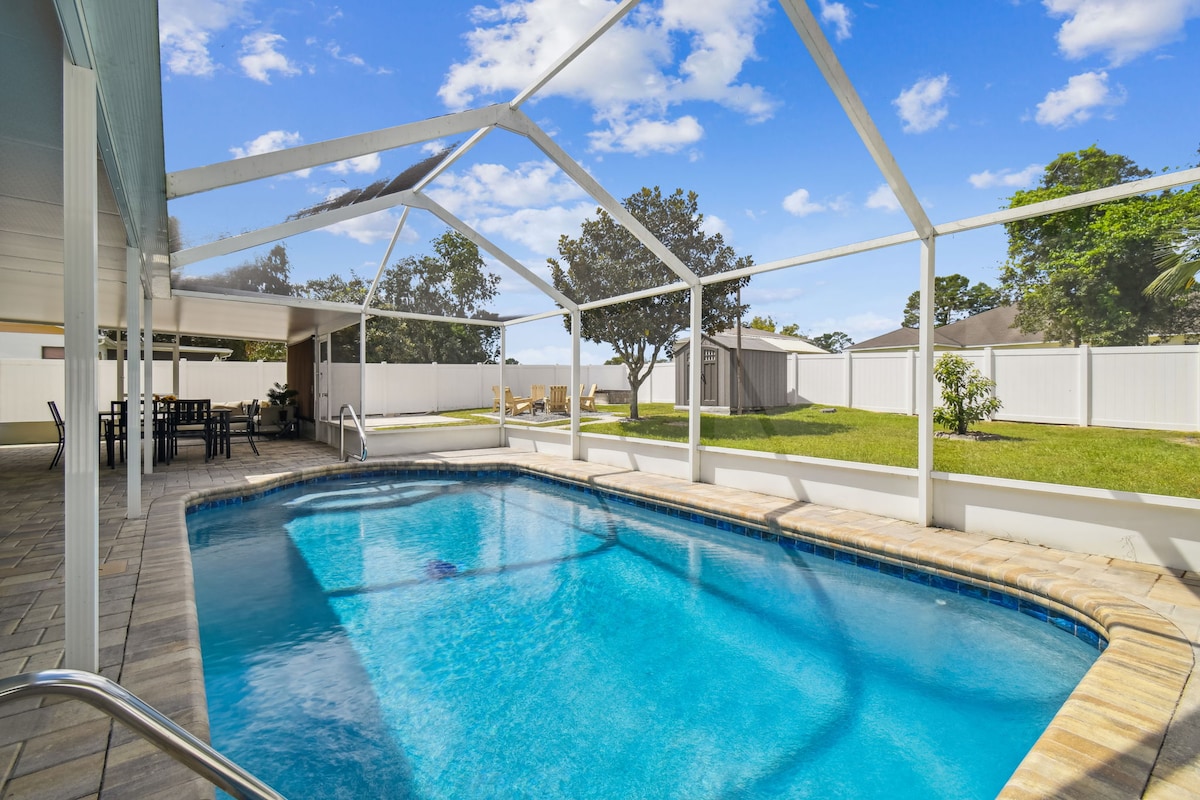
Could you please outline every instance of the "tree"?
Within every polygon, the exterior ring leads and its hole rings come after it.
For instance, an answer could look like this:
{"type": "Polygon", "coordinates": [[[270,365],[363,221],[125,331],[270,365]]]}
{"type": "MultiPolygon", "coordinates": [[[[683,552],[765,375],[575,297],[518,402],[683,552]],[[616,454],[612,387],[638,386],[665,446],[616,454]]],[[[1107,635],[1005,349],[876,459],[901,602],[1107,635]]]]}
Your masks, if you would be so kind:
{"type": "Polygon", "coordinates": [[[172,283],[176,288],[206,291],[221,290],[231,290],[280,295],[289,295],[293,293],[290,281],[290,264],[285,244],[280,243],[273,246],[267,255],[258,257],[252,262],[245,263],[207,276],[173,276],[172,283]]]}
{"type": "MultiPolygon", "coordinates": [[[[548,259],[555,287],[578,303],[597,300],[679,281],[674,273],[601,208],[595,219],[584,220],[579,238],[559,237],[559,260],[548,259]]],[[[632,397],[629,418],[638,419],[637,390],[652,371],[661,351],[669,355],[675,338],[690,324],[690,300],[687,292],[675,292],[585,311],[581,315],[581,335],[589,341],[610,344],[626,366],[632,397]]],[[[665,198],[659,188],[644,188],[624,200],[623,205],[693,272],[704,277],[752,265],[752,258],[738,256],[719,234],[705,235],[696,193],[679,189],[665,198]]],[[[734,300],[735,291],[749,281],[745,278],[704,287],[702,332],[710,335],[736,324],[747,308],[734,300]]],[[[693,350],[698,346],[700,331],[692,331],[693,350]]]]}
{"type": "Polygon", "coordinates": [[[1197,278],[1200,274],[1200,215],[1186,222],[1181,230],[1168,236],[1157,252],[1156,265],[1162,271],[1145,290],[1145,295],[1157,297],[1167,297],[1191,291],[1197,284],[1197,278]]]}
{"type": "MultiPolygon", "coordinates": [[[[1172,335],[1195,325],[1186,296],[1164,297],[1143,293],[1157,274],[1154,253],[1165,235],[1182,230],[1186,221],[1200,214],[1200,187],[1188,190],[1141,196],[1005,224],[1009,238],[1008,259],[1001,271],[1001,289],[1009,300],[1020,304],[1016,322],[1024,332],[1043,331],[1047,338],[1068,344],[1121,345],[1145,344],[1150,334],[1172,335]]],[[[1018,191],[1011,197],[1010,208],[1139,179],[1151,174],[1126,157],[1093,147],[1060,155],[1047,167],[1038,188],[1018,191]]]]}
{"type": "Polygon", "coordinates": [[[838,353],[842,352],[847,348],[853,345],[854,341],[846,334],[840,331],[836,331],[829,333],[825,333],[818,336],[809,337],[811,342],[815,345],[831,353],[838,353]]]}
{"type": "Polygon", "coordinates": [[[966,435],[971,423],[986,419],[1001,408],[1002,402],[992,394],[996,382],[984,377],[970,361],[956,354],[946,353],[939,358],[934,367],[934,374],[941,386],[943,405],[933,409],[933,421],[960,435],[966,435]]]}
{"type": "Polygon", "coordinates": [[[786,336],[800,336],[798,323],[792,323],[781,328],[780,333],[786,336]]]}
{"type": "MultiPolygon", "coordinates": [[[[454,231],[448,230],[431,242],[434,255],[404,257],[388,268],[381,277],[375,296],[378,307],[392,310],[459,318],[496,319],[483,306],[495,297],[499,277],[487,271],[477,248],[472,242],[454,231]]],[[[499,333],[496,327],[376,316],[367,320],[367,361],[397,363],[494,363],[499,356],[499,333]]],[[[352,272],[349,282],[338,275],[310,281],[297,289],[305,297],[361,304],[370,286],[365,280],[352,272]]],[[[354,326],[335,338],[335,356],[337,360],[358,361],[358,329],[354,326]]]]}
{"type": "MultiPolygon", "coordinates": [[[[934,280],[934,325],[939,327],[950,323],[999,306],[1002,301],[1002,294],[982,281],[970,286],[969,278],[956,273],[945,276],[936,276],[934,280]]],[[[918,328],[920,320],[920,290],[910,295],[905,306],[902,327],[918,328]]]]}
{"type": "Polygon", "coordinates": [[[769,316],[768,317],[754,316],[747,327],[754,329],[772,332],[776,332],[776,324],[773,318],[769,316]]]}

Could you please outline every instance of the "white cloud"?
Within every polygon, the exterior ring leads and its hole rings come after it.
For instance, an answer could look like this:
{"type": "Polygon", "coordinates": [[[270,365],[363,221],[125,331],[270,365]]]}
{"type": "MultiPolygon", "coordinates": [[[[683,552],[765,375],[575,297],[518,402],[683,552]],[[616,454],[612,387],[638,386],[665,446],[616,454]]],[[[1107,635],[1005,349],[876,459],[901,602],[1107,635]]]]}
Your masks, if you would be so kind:
{"type": "Polygon", "coordinates": [[[284,76],[292,76],[300,74],[300,70],[282,53],[276,49],[286,41],[283,36],[265,31],[243,36],[241,54],[238,60],[245,74],[252,79],[269,84],[271,72],[284,76]]]}
{"type": "Polygon", "coordinates": [[[588,134],[592,150],[602,152],[626,152],[641,156],[653,153],[675,153],[684,147],[700,140],[704,132],[699,122],[693,116],[685,116],[671,122],[645,119],[636,121],[630,124],[620,120],[611,120],[608,130],[596,131],[588,134]]]}
{"type": "Polygon", "coordinates": [[[900,321],[898,317],[892,317],[868,311],[841,317],[827,317],[809,322],[803,329],[815,336],[826,332],[841,331],[847,334],[856,342],[861,342],[899,327],[900,321]]]}
{"type": "MultiPolygon", "coordinates": [[[[590,214],[594,214],[595,205],[591,203],[580,203],[572,206],[555,206],[544,209],[525,208],[506,215],[490,217],[478,223],[478,230],[492,238],[499,236],[521,244],[540,259],[558,257],[557,242],[561,235],[578,236],[581,224],[590,214]]],[[[525,265],[540,273],[542,263],[525,265]]]]}
{"type": "Polygon", "coordinates": [[[1195,0],[1043,0],[1043,4],[1052,17],[1067,17],[1056,35],[1060,51],[1067,58],[1078,59],[1093,53],[1101,53],[1107,56],[1112,66],[1123,64],[1162,45],[1184,38],[1184,30],[1187,20],[1200,15],[1200,3],[1195,0]]]}
{"type": "Polygon", "coordinates": [[[514,170],[503,164],[476,164],[465,172],[451,172],[442,175],[428,191],[431,197],[457,215],[465,217],[489,217],[507,213],[512,209],[539,208],[585,197],[583,190],[549,161],[522,162],[514,170]]]}
{"type": "MultiPolygon", "coordinates": [[[[280,150],[302,144],[303,140],[300,133],[281,130],[271,130],[246,143],[241,147],[233,147],[229,148],[231,154],[236,158],[242,158],[280,150]]],[[[291,174],[304,179],[311,173],[311,169],[301,169],[291,174]]]]}
{"type": "Polygon", "coordinates": [[[901,208],[900,203],[889,186],[885,183],[880,185],[869,195],[865,205],[867,208],[883,210],[890,213],[899,211],[901,208]]]}
{"type": "Polygon", "coordinates": [[[815,213],[827,210],[827,205],[811,201],[808,190],[801,188],[788,195],[782,202],[783,208],[791,214],[798,217],[802,217],[815,213]]]}
{"type": "Polygon", "coordinates": [[[208,48],[212,35],[226,28],[242,16],[246,0],[161,0],[159,4],[159,31],[161,58],[170,73],[178,75],[208,76],[217,71],[208,48]]]}
{"type": "Polygon", "coordinates": [[[363,244],[372,244],[390,239],[394,232],[399,220],[399,215],[387,210],[350,219],[324,227],[322,231],[339,236],[344,236],[363,244]]]}
{"type": "Polygon", "coordinates": [[[700,226],[705,235],[710,236],[721,235],[726,244],[730,243],[732,235],[732,229],[724,219],[712,214],[704,214],[700,226]]]}
{"type": "MultiPolygon", "coordinates": [[[[332,58],[357,66],[373,74],[386,75],[392,74],[392,70],[385,67],[372,67],[361,57],[356,54],[350,53],[343,53],[340,45],[335,42],[331,42],[326,45],[326,50],[332,58]]],[[[308,43],[312,43],[311,38],[308,43]]]]}
{"type": "Polygon", "coordinates": [[[1034,163],[1029,165],[1018,173],[1006,168],[994,173],[988,170],[970,175],[968,179],[972,186],[978,189],[1000,186],[1021,188],[1029,186],[1037,179],[1044,169],[1044,165],[1034,163]]]}
{"type": "Polygon", "coordinates": [[[1038,104],[1035,119],[1039,124],[1062,128],[1069,127],[1086,121],[1091,118],[1095,109],[1119,105],[1125,101],[1124,91],[1118,86],[1115,92],[1108,87],[1108,72],[1085,72],[1071,77],[1065,87],[1049,92],[1042,102],[1038,104]]]}
{"type": "Polygon", "coordinates": [[[825,0],[820,0],[820,12],[821,21],[830,24],[834,27],[836,39],[841,42],[851,37],[850,33],[852,14],[847,6],[840,2],[829,2],[825,0]]]}
{"type": "Polygon", "coordinates": [[[893,103],[903,124],[903,131],[910,133],[920,133],[935,129],[949,113],[945,101],[952,93],[949,87],[949,78],[946,73],[935,77],[922,79],[900,93],[893,103]]]}
{"type": "Polygon", "coordinates": [[[351,173],[366,174],[371,174],[377,171],[381,165],[381,159],[378,153],[373,153],[337,162],[329,166],[328,170],[336,174],[347,174],[351,173]]]}
{"type": "MultiPolygon", "coordinates": [[[[594,119],[606,128],[593,138],[594,148],[625,152],[676,152],[685,145],[679,139],[699,136],[699,124],[684,125],[682,118],[670,123],[661,123],[670,107],[689,101],[711,101],[759,121],[771,117],[778,102],[761,87],[737,81],[745,62],[756,58],[755,38],[769,9],[766,0],[664,0],[660,7],[645,6],[632,13],[542,89],[540,96],[566,96],[592,105],[594,119]]],[[[595,26],[613,4],[572,0],[502,0],[496,8],[475,7],[471,15],[476,28],[465,36],[469,56],[450,68],[438,93],[450,108],[464,108],[483,96],[513,94],[523,89],[595,26]]]]}

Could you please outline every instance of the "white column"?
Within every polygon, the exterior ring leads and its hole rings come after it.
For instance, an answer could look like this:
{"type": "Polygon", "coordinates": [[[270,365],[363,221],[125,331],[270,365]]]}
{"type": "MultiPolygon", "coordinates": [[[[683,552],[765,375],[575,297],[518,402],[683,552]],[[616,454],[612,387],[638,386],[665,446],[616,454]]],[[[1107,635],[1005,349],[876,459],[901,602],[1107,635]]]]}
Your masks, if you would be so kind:
{"type": "Polygon", "coordinates": [[[580,378],[580,363],[581,311],[576,307],[571,313],[571,334],[572,338],[571,361],[571,375],[568,393],[575,398],[570,407],[571,415],[570,428],[571,456],[572,460],[580,460],[580,438],[579,434],[580,404],[579,386],[580,378]]]}
{"type": "Polygon", "coordinates": [[[64,62],[63,89],[63,136],[65,391],[64,520],[65,530],[65,668],[98,671],[98,514],[97,319],[98,243],[96,93],[95,73],[64,62]]]}
{"type": "Polygon", "coordinates": [[[359,403],[358,412],[360,420],[365,426],[366,408],[366,326],[367,317],[365,313],[360,315],[359,338],[360,338],[359,355],[360,378],[359,381],[359,403]]]}
{"type": "Polygon", "coordinates": [[[1078,348],[1079,364],[1079,425],[1085,427],[1090,426],[1092,402],[1092,389],[1091,366],[1092,355],[1090,346],[1085,343],[1078,348]]]}
{"type": "Polygon", "coordinates": [[[181,398],[180,375],[180,335],[176,332],[173,342],[172,373],[172,392],[177,398],[181,398]]]}
{"type": "Polygon", "coordinates": [[[506,332],[507,326],[501,324],[500,332],[499,375],[499,422],[501,429],[501,446],[507,446],[507,438],[504,432],[506,416],[505,390],[506,384],[505,370],[506,366],[506,332]]]}
{"type": "Polygon", "coordinates": [[[702,327],[703,294],[701,286],[697,285],[690,289],[690,310],[689,375],[688,432],[690,481],[699,482],[701,477],[700,462],[700,436],[701,432],[700,419],[701,382],[703,354],[702,327]]]}
{"type": "Polygon", "coordinates": [[[918,501],[916,522],[923,525],[933,525],[933,498],[931,473],[933,469],[933,421],[932,417],[934,386],[934,320],[935,240],[932,236],[921,241],[919,330],[918,431],[918,501]]]}
{"type": "Polygon", "coordinates": [[[152,416],[153,402],[153,295],[147,295],[143,301],[143,367],[144,371],[143,398],[143,406],[147,411],[143,424],[143,473],[148,475],[153,473],[154,451],[153,420],[152,416]]]}
{"type": "Polygon", "coordinates": [[[127,514],[127,519],[137,519],[142,516],[141,507],[141,431],[139,410],[142,349],[140,338],[142,293],[141,288],[141,261],[139,252],[134,248],[126,248],[126,352],[129,359],[128,374],[128,389],[126,397],[127,421],[127,514]]]}

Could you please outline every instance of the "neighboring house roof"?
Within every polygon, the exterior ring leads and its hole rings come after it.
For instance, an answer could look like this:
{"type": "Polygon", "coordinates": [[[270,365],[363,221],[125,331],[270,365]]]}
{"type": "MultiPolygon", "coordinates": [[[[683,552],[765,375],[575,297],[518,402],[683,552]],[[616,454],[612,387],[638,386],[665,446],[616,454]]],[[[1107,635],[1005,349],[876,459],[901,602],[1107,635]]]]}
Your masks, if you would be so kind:
{"type": "MultiPolygon", "coordinates": [[[[791,336],[753,328],[741,327],[742,349],[773,352],[821,354],[828,352],[803,337],[791,336]]],[[[713,335],[705,335],[704,340],[730,350],[737,349],[737,328],[732,328],[713,335]]],[[[676,341],[676,347],[688,343],[689,339],[685,338],[676,341]]]]}
{"type": "MultiPolygon", "coordinates": [[[[1043,332],[1024,333],[1014,324],[1018,306],[1010,305],[995,308],[934,329],[934,346],[950,349],[1011,346],[1018,345],[1040,345],[1046,343],[1043,332]]],[[[919,332],[916,328],[902,328],[890,332],[854,345],[847,349],[854,351],[917,348],[919,332]]]]}

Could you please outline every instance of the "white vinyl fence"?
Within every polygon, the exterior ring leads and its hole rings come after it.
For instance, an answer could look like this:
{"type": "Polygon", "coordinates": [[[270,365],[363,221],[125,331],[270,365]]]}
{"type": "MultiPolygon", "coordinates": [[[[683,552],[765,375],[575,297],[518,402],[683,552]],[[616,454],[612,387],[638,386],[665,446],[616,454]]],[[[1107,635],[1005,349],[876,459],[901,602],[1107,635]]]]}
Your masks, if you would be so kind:
{"type": "MultiPolygon", "coordinates": [[[[1084,346],[1077,348],[957,351],[997,384],[996,394],[1003,404],[996,420],[1185,431],[1200,430],[1200,346],[1166,346],[1095,348],[1084,346]]],[[[815,403],[908,414],[916,413],[917,362],[913,351],[882,353],[852,353],[791,356],[789,363],[789,401],[795,404],[815,403]]]]}
{"type": "MultiPolygon", "coordinates": [[[[405,414],[470,408],[491,407],[493,398],[492,385],[500,385],[500,366],[484,364],[464,365],[446,364],[367,364],[365,415],[405,414]]],[[[517,395],[529,395],[531,385],[570,385],[570,367],[566,365],[507,365],[504,369],[504,383],[517,395]]],[[[330,410],[334,416],[345,402],[358,409],[360,404],[359,365],[354,363],[335,363],[331,365],[330,410]]],[[[581,365],[579,382],[587,388],[596,383],[598,392],[609,390],[628,390],[627,372],[623,365],[581,365]]],[[[673,365],[660,363],[639,390],[639,402],[674,402],[673,365]]],[[[570,394],[574,395],[578,387],[571,387],[570,394]]]]}

